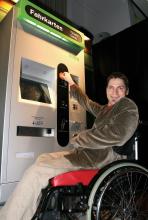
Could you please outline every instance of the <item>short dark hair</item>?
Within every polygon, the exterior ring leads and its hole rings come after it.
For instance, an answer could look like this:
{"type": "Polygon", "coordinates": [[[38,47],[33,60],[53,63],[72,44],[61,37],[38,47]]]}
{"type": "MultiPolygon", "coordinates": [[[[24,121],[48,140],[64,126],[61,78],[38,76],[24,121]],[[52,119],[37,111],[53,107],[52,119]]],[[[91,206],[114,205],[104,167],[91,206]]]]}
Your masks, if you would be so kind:
{"type": "Polygon", "coordinates": [[[126,75],[120,72],[114,72],[110,74],[107,78],[107,84],[108,86],[109,81],[114,78],[118,78],[122,79],[125,85],[126,89],[127,92],[129,89],[129,83],[128,79],[126,75]]]}

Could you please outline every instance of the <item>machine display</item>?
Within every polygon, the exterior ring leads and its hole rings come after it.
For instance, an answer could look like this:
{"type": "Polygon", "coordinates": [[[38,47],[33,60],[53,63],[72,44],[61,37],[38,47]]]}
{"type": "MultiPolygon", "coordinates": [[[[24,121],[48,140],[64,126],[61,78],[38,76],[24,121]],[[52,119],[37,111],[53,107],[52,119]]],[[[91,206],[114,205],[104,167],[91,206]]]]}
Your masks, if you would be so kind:
{"type": "Polygon", "coordinates": [[[20,83],[21,94],[21,98],[25,99],[39,102],[48,103],[50,104],[51,102],[49,93],[47,85],[42,83],[37,82],[29,80],[30,79],[25,79],[21,78],[20,83]]]}
{"type": "Polygon", "coordinates": [[[5,202],[13,190],[25,171],[36,159],[39,155],[45,152],[52,152],[61,150],[61,147],[68,147],[69,139],[72,136],[79,130],[83,130],[86,126],[86,115],[84,110],[75,100],[70,97],[67,84],[65,90],[58,94],[60,88],[58,75],[61,65],[67,67],[68,71],[73,73],[83,91],[85,90],[84,67],[84,51],[83,49],[84,35],[76,29],[58,18],[27,0],[21,0],[8,14],[0,24],[0,49],[3,56],[0,56],[0,73],[1,77],[0,86],[0,100],[1,104],[0,117],[1,128],[0,129],[0,203],[5,202]],[[51,21],[51,17],[53,23],[48,24],[36,18],[37,14],[43,15],[51,21]],[[63,109],[64,104],[64,111],[58,109],[63,109]]]}
{"type": "Polygon", "coordinates": [[[21,64],[20,75],[20,88],[21,98],[23,99],[35,101],[45,103],[51,104],[50,92],[49,91],[51,86],[50,85],[50,79],[52,76],[52,68],[51,68],[47,66],[33,61],[25,58],[22,58],[21,64]]]}

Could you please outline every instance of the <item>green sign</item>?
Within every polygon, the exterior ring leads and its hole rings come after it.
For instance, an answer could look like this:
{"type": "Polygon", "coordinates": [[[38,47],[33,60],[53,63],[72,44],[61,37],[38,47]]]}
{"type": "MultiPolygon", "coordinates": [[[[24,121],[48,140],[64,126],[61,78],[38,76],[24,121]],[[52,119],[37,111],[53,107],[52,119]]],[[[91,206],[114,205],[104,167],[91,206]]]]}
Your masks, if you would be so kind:
{"type": "Polygon", "coordinates": [[[40,31],[44,32],[44,35],[46,32],[46,38],[48,34],[49,40],[51,37],[53,41],[54,38],[56,43],[57,42],[61,44],[61,46],[65,46],[65,47],[76,51],[77,52],[84,48],[84,35],[76,29],[67,23],[58,18],[50,13],[32,3],[27,0],[22,0],[17,4],[18,10],[18,19],[33,26],[40,31]]]}

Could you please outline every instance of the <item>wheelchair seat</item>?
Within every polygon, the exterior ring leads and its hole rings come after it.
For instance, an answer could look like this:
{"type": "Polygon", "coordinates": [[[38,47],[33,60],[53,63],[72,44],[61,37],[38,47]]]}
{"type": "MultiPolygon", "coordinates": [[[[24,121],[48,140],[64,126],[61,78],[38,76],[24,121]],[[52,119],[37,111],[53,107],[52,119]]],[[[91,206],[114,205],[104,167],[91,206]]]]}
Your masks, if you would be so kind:
{"type": "Polygon", "coordinates": [[[60,186],[64,186],[75,185],[81,183],[85,186],[89,184],[92,179],[99,171],[99,169],[89,169],[85,170],[78,170],[72,171],[58,175],[59,176],[56,176],[50,180],[50,184],[55,187],[60,186]]]}

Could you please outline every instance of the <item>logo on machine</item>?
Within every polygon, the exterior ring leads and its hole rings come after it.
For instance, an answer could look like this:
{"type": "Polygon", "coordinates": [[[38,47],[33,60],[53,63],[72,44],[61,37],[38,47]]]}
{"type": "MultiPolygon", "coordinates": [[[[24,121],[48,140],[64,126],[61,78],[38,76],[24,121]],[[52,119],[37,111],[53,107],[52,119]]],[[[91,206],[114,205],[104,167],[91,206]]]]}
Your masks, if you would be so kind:
{"type": "Polygon", "coordinates": [[[79,42],[82,42],[82,38],[80,34],[67,27],[62,24],[60,24],[60,23],[49,16],[45,14],[40,11],[29,5],[28,4],[25,8],[27,14],[33,18],[41,22],[49,27],[50,27],[62,33],[63,33],[73,39],[79,42]]]}

